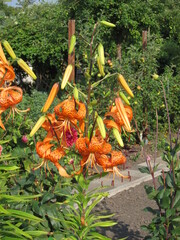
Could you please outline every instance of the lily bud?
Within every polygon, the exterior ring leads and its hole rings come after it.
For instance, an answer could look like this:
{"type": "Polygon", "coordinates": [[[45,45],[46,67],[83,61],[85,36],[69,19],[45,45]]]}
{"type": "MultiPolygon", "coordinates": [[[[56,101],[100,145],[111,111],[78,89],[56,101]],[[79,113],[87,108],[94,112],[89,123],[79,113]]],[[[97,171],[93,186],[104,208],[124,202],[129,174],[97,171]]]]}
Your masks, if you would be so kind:
{"type": "Polygon", "coordinates": [[[0,61],[1,59],[4,63],[8,64],[8,62],[6,58],[2,48],[1,43],[0,44],[0,61]]]}
{"type": "Polygon", "coordinates": [[[37,79],[36,75],[34,73],[24,60],[20,59],[18,59],[17,62],[20,67],[27,73],[35,80],[37,79]]]}
{"type": "Polygon", "coordinates": [[[104,48],[102,44],[100,43],[98,47],[98,53],[101,64],[104,65],[105,63],[104,52],[104,48]]]}
{"type": "Polygon", "coordinates": [[[73,34],[70,41],[70,45],[68,54],[71,54],[72,53],[76,43],[76,36],[74,35],[73,34]]]}
{"type": "Polygon", "coordinates": [[[30,133],[30,137],[31,137],[37,132],[44,122],[45,122],[46,118],[45,116],[41,116],[33,128],[30,133]]]}
{"type": "Polygon", "coordinates": [[[100,22],[100,23],[106,26],[111,27],[116,27],[116,25],[107,21],[103,21],[105,20],[101,21],[100,22]]]}
{"type": "Polygon", "coordinates": [[[124,102],[128,105],[130,105],[130,103],[126,96],[125,96],[123,92],[119,92],[119,95],[124,102]]]}
{"type": "Polygon", "coordinates": [[[104,124],[102,119],[99,115],[96,120],[98,126],[102,137],[105,138],[106,136],[106,132],[104,124]]]}
{"type": "Polygon", "coordinates": [[[103,65],[101,64],[99,56],[97,58],[97,62],[100,74],[102,75],[100,76],[104,76],[105,75],[103,65]]]}
{"type": "Polygon", "coordinates": [[[132,97],[134,97],[134,95],[130,88],[129,87],[126,81],[122,75],[120,74],[118,74],[118,80],[121,85],[128,94],[132,97]]]}
{"type": "Polygon", "coordinates": [[[3,45],[13,60],[17,59],[16,58],[16,56],[12,48],[8,42],[8,41],[5,40],[1,43],[3,43],[3,45]]]}
{"type": "Polygon", "coordinates": [[[74,99],[77,100],[78,100],[79,95],[78,97],[79,93],[78,95],[78,90],[75,86],[73,91],[74,99]]]}
{"type": "Polygon", "coordinates": [[[124,147],[124,144],[120,134],[118,130],[119,129],[113,128],[113,134],[116,139],[121,147],[124,147]]]}
{"type": "Polygon", "coordinates": [[[121,118],[122,118],[123,121],[127,131],[130,132],[131,132],[131,128],[130,123],[125,110],[124,107],[124,106],[121,99],[120,98],[116,98],[115,101],[115,103],[121,118]]]}
{"type": "Polygon", "coordinates": [[[42,110],[42,112],[45,112],[43,113],[47,112],[47,111],[51,105],[54,100],[54,99],[56,96],[58,92],[59,88],[59,83],[55,83],[52,88],[48,97],[44,106],[42,110]]]}
{"type": "Polygon", "coordinates": [[[159,77],[159,75],[154,73],[152,76],[154,80],[157,80],[159,77]]]}
{"type": "Polygon", "coordinates": [[[69,79],[73,69],[73,66],[70,64],[69,64],[66,69],[63,77],[61,85],[61,89],[64,89],[69,79]]]}

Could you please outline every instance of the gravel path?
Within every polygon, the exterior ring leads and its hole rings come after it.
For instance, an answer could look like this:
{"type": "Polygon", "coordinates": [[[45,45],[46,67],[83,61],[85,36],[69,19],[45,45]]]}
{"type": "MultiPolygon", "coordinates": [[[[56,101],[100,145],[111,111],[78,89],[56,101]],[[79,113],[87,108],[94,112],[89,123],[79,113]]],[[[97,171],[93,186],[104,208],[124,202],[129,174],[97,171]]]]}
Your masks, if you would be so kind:
{"type": "Polygon", "coordinates": [[[125,237],[129,240],[138,240],[143,239],[148,234],[141,229],[141,225],[146,225],[151,222],[152,217],[153,217],[151,213],[145,212],[143,210],[144,208],[149,206],[156,209],[156,205],[154,201],[148,199],[144,189],[144,185],[152,185],[152,181],[148,181],[150,182],[143,183],[137,186],[126,191],[119,193],[113,197],[104,199],[96,208],[95,210],[103,213],[110,214],[114,213],[115,215],[112,219],[117,222],[117,225],[109,228],[103,228],[99,229],[99,232],[108,237],[115,240],[125,237]]]}

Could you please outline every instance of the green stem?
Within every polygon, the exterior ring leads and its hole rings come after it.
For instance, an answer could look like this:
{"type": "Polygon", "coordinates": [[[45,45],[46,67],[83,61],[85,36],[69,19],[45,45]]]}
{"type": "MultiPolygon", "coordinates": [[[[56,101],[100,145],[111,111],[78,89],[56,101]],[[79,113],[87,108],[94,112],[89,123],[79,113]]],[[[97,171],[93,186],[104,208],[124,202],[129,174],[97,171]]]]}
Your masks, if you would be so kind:
{"type": "Polygon", "coordinates": [[[155,163],[157,155],[157,150],[158,136],[158,112],[156,108],[156,134],[155,147],[154,160],[154,166],[155,168],[155,163]]]}
{"type": "Polygon", "coordinates": [[[50,124],[55,135],[58,142],[59,146],[61,146],[60,143],[60,141],[55,130],[54,129],[54,128],[49,118],[47,117],[49,116],[46,116],[50,124]]]}
{"type": "Polygon", "coordinates": [[[107,78],[111,77],[115,75],[118,75],[118,73],[114,73],[112,74],[108,74],[102,79],[94,83],[93,83],[91,87],[93,88],[99,85],[99,83],[101,83],[103,81],[107,78]]]}
{"type": "Polygon", "coordinates": [[[171,136],[171,132],[170,119],[168,107],[166,95],[163,83],[162,82],[161,80],[160,82],[162,86],[164,97],[166,107],[168,122],[169,130],[169,134],[170,146],[172,150],[172,143],[171,136]]]}
{"type": "Polygon", "coordinates": [[[7,69],[6,69],[4,74],[0,82],[0,86],[3,81],[7,72],[7,69]]]}
{"type": "Polygon", "coordinates": [[[90,120],[89,117],[89,107],[90,101],[91,87],[91,82],[89,81],[88,87],[88,91],[87,106],[87,112],[86,110],[87,121],[85,125],[85,136],[87,137],[88,136],[88,132],[89,120],[90,120]]]}
{"type": "MultiPolygon", "coordinates": [[[[91,88],[92,90],[91,85],[91,78],[87,81],[89,81],[88,86],[88,90],[87,105],[87,110],[86,114],[87,118],[87,121],[85,125],[85,135],[87,138],[88,134],[88,128],[90,119],[89,118],[89,108],[90,100],[91,88]]],[[[92,48],[94,36],[96,31],[97,25],[98,27],[98,22],[97,22],[94,27],[93,32],[91,37],[90,48],[90,69],[89,74],[91,77],[92,67],[92,62],[93,52],[92,48]]]]}
{"type": "MultiPolygon", "coordinates": [[[[87,97],[83,92],[78,89],[78,91],[86,100],[87,98],[87,97]]],[[[72,88],[74,89],[74,88],[70,82],[66,83],[72,88]]]]}
{"type": "Polygon", "coordinates": [[[93,133],[96,123],[97,115],[94,120],[93,126],[92,129],[90,136],[90,142],[93,135],[93,133]]]}

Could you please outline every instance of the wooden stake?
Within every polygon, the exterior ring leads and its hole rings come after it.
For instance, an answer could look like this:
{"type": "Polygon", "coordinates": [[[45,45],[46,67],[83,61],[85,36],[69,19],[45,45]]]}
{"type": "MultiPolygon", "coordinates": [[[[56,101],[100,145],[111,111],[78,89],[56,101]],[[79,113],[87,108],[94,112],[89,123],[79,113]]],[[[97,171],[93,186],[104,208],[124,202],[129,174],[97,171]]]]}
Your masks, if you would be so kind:
{"type": "Polygon", "coordinates": [[[147,46],[147,31],[142,31],[142,42],[143,50],[145,50],[147,46]]]}
{"type": "MultiPolygon", "coordinates": [[[[69,79],[70,83],[73,79],[74,84],[75,82],[75,48],[71,54],[68,54],[68,64],[72,64],[73,65],[73,69],[71,75],[69,79]]],[[[69,20],[68,25],[68,50],[70,46],[70,41],[73,34],[74,36],[75,32],[75,20],[69,20]]]]}
{"type": "Polygon", "coordinates": [[[122,59],[121,47],[121,44],[118,44],[117,47],[117,57],[119,61],[120,63],[122,59]]]}

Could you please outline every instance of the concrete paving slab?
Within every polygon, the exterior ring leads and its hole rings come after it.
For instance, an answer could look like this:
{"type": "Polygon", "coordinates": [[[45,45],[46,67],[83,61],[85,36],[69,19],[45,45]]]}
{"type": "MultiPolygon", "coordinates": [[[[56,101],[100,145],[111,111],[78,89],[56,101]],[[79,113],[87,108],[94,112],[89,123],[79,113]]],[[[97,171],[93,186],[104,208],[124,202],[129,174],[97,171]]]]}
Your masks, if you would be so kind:
{"type": "MultiPolygon", "coordinates": [[[[93,190],[95,188],[102,187],[102,186],[107,188],[103,189],[105,188],[102,188],[103,193],[105,191],[109,193],[109,196],[107,197],[111,197],[122,191],[127,190],[132,187],[134,187],[144,182],[148,181],[152,179],[151,175],[146,173],[141,173],[138,168],[147,166],[146,162],[142,162],[144,163],[138,164],[132,169],[126,169],[121,171],[122,174],[126,176],[127,176],[129,171],[131,178],[131,180],[127,179],[123,179],[120,177],[115,176],[114,186],[112,186],[113,175],[112,174],[106,175],[106,176],[92,181],[89,187],[89,190],[93,190]]],[[[156,161],[156,165],[157,163],[159,164],[156,172],[155,173],[155,177],[160,176],[162,172],[162,168],[165,171],[169,170],[168,169],[165,162],[160,158],[157,158],[156,161]]]]}

